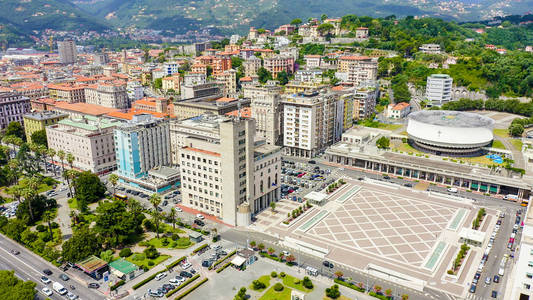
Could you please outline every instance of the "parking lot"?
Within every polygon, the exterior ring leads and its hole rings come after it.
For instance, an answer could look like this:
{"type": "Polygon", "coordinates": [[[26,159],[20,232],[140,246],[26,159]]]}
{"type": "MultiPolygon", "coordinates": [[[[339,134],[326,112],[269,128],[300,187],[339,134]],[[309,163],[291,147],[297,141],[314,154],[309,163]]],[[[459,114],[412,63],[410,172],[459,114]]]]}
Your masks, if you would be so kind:
{"type": "Polygon", "coordinates": [[[281,194],[282,198],[289,199],[295,201],[302,202],[305,195],[312,191],[320,191],[335,180],[331,173],[331,169],[321,167],[315,164],[311,164],[286,160],[282,161],[282,173],[281,180],[282,184],[281,189],[281,194]]]}

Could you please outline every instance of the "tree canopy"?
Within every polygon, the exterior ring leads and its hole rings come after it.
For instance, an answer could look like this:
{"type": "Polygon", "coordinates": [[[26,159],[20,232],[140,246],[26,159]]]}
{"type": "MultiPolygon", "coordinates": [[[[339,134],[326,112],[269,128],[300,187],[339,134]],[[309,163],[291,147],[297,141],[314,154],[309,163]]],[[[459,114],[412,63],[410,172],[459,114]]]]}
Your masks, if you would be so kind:
{"type": "Polygon", "coordinates": [[[46,131],[44,129],[35,132],[31,134],[31,141],[36,144],[45,146],[46,148],[47,146],[48,148],[46,131]]]}
{"type": "Polygon", "coordinates": [[[80,208],[80,204],[85,205],[96,202],[102,198],[106,192],[106,188],[97,175],[89,171],[81,172],[78,177],[74,179],[73,186],[74,184],[76,199],[77,199],[79,208],[80,208]]]}
{"type": "Polygon", "coordinates": [[[74,232],[73,236],[62,245],[62,255],[65,260],[71,262],[77,262],[91,255],[97,255],[102,251],[101,244],[99,241],[95,232],[84,226],[75,231],[74,232]]]}
{"type": "Polygon", "coordinates": [[[14,271],[4,270],[0,270],[0,298],[7,300],[33,300],[35,297],[37,292],[35,288],[37,283],[30,281],[24,281],[18,278],[14,275],[14,271]]]}
{"type": "Polygon", "coordinates": [[[6,136],[15,136],[20,138],[24,140],[26,139],[24,130],[22,126],[19,122],[13,121],[14,122],[10,122],[6,128],[5,133],[6,136]]]}
{"type": "Polygon", "coordinates": [[[96,210],[96,223],[95,228],[107,245],[113,247],[124,244],[130,240],[134,235],[142,232],[141,224],[145,217],[142,213],[138,213],[135,211],[131,211],[126,208],[126,204],[122,201],[118,200],[112,201],[104,201],[100,203],[96,210]]]}

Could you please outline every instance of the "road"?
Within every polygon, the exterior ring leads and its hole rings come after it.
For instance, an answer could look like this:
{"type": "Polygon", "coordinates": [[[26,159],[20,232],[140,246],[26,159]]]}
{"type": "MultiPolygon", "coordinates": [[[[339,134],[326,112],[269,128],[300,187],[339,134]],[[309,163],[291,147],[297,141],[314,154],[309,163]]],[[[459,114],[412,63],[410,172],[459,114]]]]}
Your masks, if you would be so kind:
{"type": "MultiPolygon", "coordinates": [[[[89,289],[83,284],[83,285],[72,278],[66,282],[60,280],[58,276],[63,273],[62,271],[48,262],[3,235],[0,235],[0,269],[14,270],[16,275],[22,279],[37,282],[38,295],[37,299],[44,299],[47,297],[40,291],[45,285],[40,281],[40,277],[45,275],[41,272],[45,269],[50,269],[53,273],[49,278],[54,282],[56,281],[61,283],[70,291],[77,295],[82,299],[106,299],[103,295],[93,290],[89,289]],[[20,254],[14,255],[9,252],[13,249],[20,251],[20,254]],[[69,288],[70,284],[74,286],[75,290],[69,288]]],[[[59,296],[55,291],[50,299],[65,299],[65,297],[59,296]]],[[[51,289],[52,283],[47,286],[51,289]]]]}

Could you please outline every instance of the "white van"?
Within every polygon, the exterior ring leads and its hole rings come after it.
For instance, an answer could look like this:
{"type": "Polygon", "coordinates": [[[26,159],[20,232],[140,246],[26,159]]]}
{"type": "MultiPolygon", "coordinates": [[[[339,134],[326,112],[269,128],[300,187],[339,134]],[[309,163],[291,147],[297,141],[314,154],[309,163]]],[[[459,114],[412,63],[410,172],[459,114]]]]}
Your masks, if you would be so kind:
{"type": "Polygon", "coordinates": [[[503,276],[504,274],[504,269],[503,268],[499,268],[498,275],[503,276]]]}
{"type": "Polygon", "coordinates": [[[505,195],[503,199],[505,200],[516,201],[519,199],[517,195],[510,194],[506,194],[508,195],[505,195]]]}
{"type": "Polygon", "coordinates": [[[457,193],[458,191],[458,189],[456,188],[448,188],[447,191],[451,193],[457,193]]]}
{"type": "Polygon", "coordinates": [[[68,291],[67,290],[63,285],[58,282],[54,282],[52,287],[53,287],[54,290],[61,295],[63,295],[67,294],[68,291]]]}

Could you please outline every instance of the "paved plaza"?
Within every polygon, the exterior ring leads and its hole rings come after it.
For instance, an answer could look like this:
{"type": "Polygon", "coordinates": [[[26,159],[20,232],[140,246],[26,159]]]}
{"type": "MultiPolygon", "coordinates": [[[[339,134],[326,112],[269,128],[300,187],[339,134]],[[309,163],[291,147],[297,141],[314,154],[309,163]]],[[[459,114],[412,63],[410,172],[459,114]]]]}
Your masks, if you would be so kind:
{"type": "Polygon", "coordinates": [[[457,209],[453,207],[425,203],[421,201],[373,190],[362,190],[312,228],[308,232],[319,237],[361,250],[400,262],[417,265],[421,265],[435,244],[437,237],[446,226],[457,209]]]}
{"type": "MultiPolygon", "coordinates": [[[[428,286],[458,296],[465,296],[468,282],[476,268],[472,267],[481,260],[488,238],[481,247],[472,247],[471,253],[464,263],[464,272],[460,271],[455,277],[446,274],[460,246],[459,233],[462,228],[469,228],[479,208],[473,203],[465,199],[435,195],[427,192],[392,184],[370,180],[360,181],[346,178],[347,183],[328,197],[327,203],[322,206],[316,205],[296,220],[287,225],[282,223],[283,216],[296,205],[290,202],[280,203],[284,210],[279,212],[278,219],[268,210],[257,216],[259,223],[251,228],[285,239],[285,246],[304,252],[318,254],[342,267],[361,272],[370,272],[381,278],[387,278],[399,284],[413,287],[428,286]]],[[[481,231],[491,231],[497,218],[493,217],[497,212],[489,209],[488,214],[481,226],[481,231]]]]}

